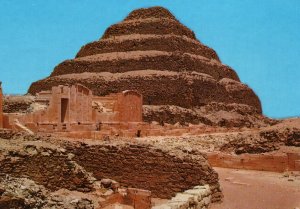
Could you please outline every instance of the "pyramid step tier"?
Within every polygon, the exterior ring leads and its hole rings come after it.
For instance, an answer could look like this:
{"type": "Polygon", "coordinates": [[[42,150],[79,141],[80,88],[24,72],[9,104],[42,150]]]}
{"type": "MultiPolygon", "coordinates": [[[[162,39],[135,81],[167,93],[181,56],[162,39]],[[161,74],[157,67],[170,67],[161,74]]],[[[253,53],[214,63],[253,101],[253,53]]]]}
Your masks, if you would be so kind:
{"type": "Polygon", "coordinates": [[[76,56],[76,58],[98,54],[104,53],[115,52],[140,51],[144,51],[153,50],[171,52],[178,51],[176,52],[188,53],[198,55],[205,57],[209,59],[214,59],[220,61],[218,56],[214,50],[202,44],[198,40],[191,39],[185,36],[171,35],[157,35],[135,34],[130,35],[118,36],[113,38],[103,39],[88,44],[82,47],[76,56]]]}
{"type": "Polygon", "coordinates": [[[144,100],[144,104],[151,105],[165,105],[170,104],[188,108],[196,106],[201,106],[213,102],[234,103],[245,104],[255,108],[261,113],[260,101],[253,91],[245,85],[230,79],[223,79],[218,81],[208,75],[194,72],[192,73],[182,73],[166,71],[148,70],[143,71],[135,71],[124,73],[117,73],[115,74],[107,72],[101,73],[91,73],[73,74],[51,77],[36,82],[32,84],[29,90],[30,93],[34,94],[42,90],[47,90],[54,86],[62,83],[71,85],[73,84],[80,83],[86,86],[92,90],[93,94],[101,96],[119,92],[130,89],[131,90],[138,90],[143,96],[144,100]]]}
{"type": "Polygon", "coordinates": [[[157,6],[155,7],[145,8],[141,8],[133,11],[131,12],[130,13],[125,19],[126,20],[141,19],[145,19],[150,17],[157,18],[163,18],[176,19],[174,15],[169,11],[166,9],[162,7],[157,7],[157,6]]]}
{"type": "Polygon", "coordinates": [[[155,34],[159,35],[168,34],[173,34],[182,36],[186,36],[193,39],[196,39],[194,32],[189,29],[180,23],[178,21],[166,18],[149,18],[147,19],[141,19],[126,21],[121,22],[113,25],[108,28],[107,29],[102,37],[103,38],[110,38],[116,36],[135,34],[155,34]]]}
{"type": "Polygon", "coordinates": [[[132,51],[128,52],[117,52],[93,55],[74,59],[75,60],[68,60],[63,62],[56,67],[50,76],[55,76],[67,74],[90,72],[107,72],[116,73],[140,70],[144,68],[151,69],[173,71],[178,72],[193,71],[207,74],[218,80],[224,78],[228,78],[239,81],[237,74],[229,67],[220,63],[220,62],[203,57],[199,55],[195,55],[187,53],[154,51],[132,51]]]}

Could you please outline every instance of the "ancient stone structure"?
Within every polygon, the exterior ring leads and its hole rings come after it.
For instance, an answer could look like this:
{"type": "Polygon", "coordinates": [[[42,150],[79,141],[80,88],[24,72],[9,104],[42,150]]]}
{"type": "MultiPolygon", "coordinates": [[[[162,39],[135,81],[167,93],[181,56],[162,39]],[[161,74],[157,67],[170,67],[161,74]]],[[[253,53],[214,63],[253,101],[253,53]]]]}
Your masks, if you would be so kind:
{"type": "Polygon", "coordinates": [[[0,81],[0,128],[3,128],[3,98],[2,85],[1,87],[2,83],[0,81]]]}
{"type": "Polygon", "coordinates": [[[67,151],[75,155],[74,160],[88,171],[92,173],[95,178],[100,179],[107,178],[114,179],[122,185],[128,187],[133,187],[152,191],[152,197],[166,198],[170,198],[179,192],[182,192],[195,186],[200,185],[209,184],[212,192],[212,202],[219,201],[222,197],[218,181],[218,175],[209,165],[205,156],[201,152],[191,153],[181,153],[183,152],[173,153],[164,149],[148,145],[127,143],[119,144],[110,143],[106,144],[100,141],[92,143],[86,140],[86,145],[82,143],[79,145],[69,143],[66,147],[67,151]]]}
{"type": "Polygon", "coordinates": [[[139,9],[132,12],[121,22],[111,26],[107,29],[101,39],[83,46],[74,59],[64,61],[56,67],[49,77],[33,83],[29,89],[29,93],[35,94],[42,90],[49,90],[53,86],[64,84],[72,85],[79,82],[92,90],[94,95],[102,96],[130,89],[139,91],[144,96],[143,105],[174,105],[189,109],[206,106],[213,102],[226,105],[241,104],[253,108],[253,113],[260,115],[262,110],[259,99],[248,86],[240,82],[239,77],[233,69],[223,64],[214,50],[206,46],[196,39],[195,34],[189,29],[183,25],[166,9],[158,7],[139,9]]]}
{"type": "MultiPolygon", "coordinates": [[[[66,189],[73,191],[88,193],[97,190],[99,183],[113,194],[120,188],[138,188],[142,190],[132,189],[127,189],[127,198],[122,197],[118,194],[114,197],[125,204],[134,205],[141,204],[146,206],[150,204],[149,197],[170,198],[174,196],[178,193],[183,192],[196,186],[208,184],[211,192],[211,201],[216,202],[222,200],[222,195],[218,181],[218,175],[213,169],[208,162],[205,155],[200,152],[187,153],[185,152],[179,152],[162,147],[153,146],[135,142],[124,142],[124,140],[116,140],[109,142],[98,140],[79,140],[79,141],[60,139],[43,135],[37,136],[18,133],[15,137],[13,137],[8,140],[0,138],[0,194],[1,192],[1,181],[9,176],[16,178],[21,178],[25,177],[44,187],[48,190],[52,192],[62,189],[66,189]]],[[[114,203],[114,198],[107,201],[102,202],[104,207],[108,203],[114,203]]]]}
{"type": "MultiPolygon", "coordinates": [[[[179,136],[188,133],[194,135],[207,132],[225,131],[221,128],[213,127],[218,123],[213,123],[208,119],[201,116],[202,113],[192,114],[190,118],[200,123],[199,125],[187,126],[183,126],[163,124],[163,120],[174,123],[177,121],[184,122],[184,118],[189,118],[189,114],[178,113],[171,107],[167,110],[175,112],[169,113],[155,111],[149,115],[149,105],[142,106],[143,100],[142,95],[135,91],[127,90],[120,93],[113,93],[106,96],[94,96],[91,90],[80,84],[76,84],[71,86],[53,86],[50,90],[38,92],[35,96],[21,96],[5,97],[4,104],[3,124],[4,128],[16,130],[22,130],[32,134],[36,132],[56,133],[60,136],[75,138],[80,138],[101,139],[107,136],[135,137],[150,136],[163,136],[167,135],[174,136],[179,136]],[[162,123],[151,123],[151,120],[157,120],[162,123]],[[212,127],[203,127],[201,123],[212,127]],[[180,115],[177,118],[176,114],[180,115]]],[[[251,107],[249,111],[254,110],[251,107]]],[[[237,125],[243,122],[242,120],[237,125]]]]}
{"type": "Polygon", "coordinates": [[[17,129],[21,128],[24,126],[35,132],[67,132],[100,131],[104,125],[117,127],[128,124],[137,124],[142,122],[142,96],[138,93],[134,91],[124,91],[120,93],[110,95],[103,97],[93,96],[91,90],[81,85],[74,85],[72,86],[53,86],[51,91],[43,91],[38,94],[35,100],[35,104],[37,110],[30,113],[21,114],[19,113],[10,113],[5,115],[7,119],[5,126],[6,128],[17,129]]]}

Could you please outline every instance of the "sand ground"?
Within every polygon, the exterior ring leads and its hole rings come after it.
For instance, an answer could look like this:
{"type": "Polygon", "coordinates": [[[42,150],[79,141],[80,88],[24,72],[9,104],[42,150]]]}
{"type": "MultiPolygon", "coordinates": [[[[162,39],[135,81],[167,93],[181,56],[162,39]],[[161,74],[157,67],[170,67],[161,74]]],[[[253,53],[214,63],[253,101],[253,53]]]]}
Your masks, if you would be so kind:
{"type": "Polygon", "coordinates": [[[291,209],[300,208],[300,173],[279,173],[259,171],[239,170],[235,169],[215,168],[215,169],[219,174],[220,182],[224,195],[224,201],[219,204],[212,204],[210,209],[291,209]]]}

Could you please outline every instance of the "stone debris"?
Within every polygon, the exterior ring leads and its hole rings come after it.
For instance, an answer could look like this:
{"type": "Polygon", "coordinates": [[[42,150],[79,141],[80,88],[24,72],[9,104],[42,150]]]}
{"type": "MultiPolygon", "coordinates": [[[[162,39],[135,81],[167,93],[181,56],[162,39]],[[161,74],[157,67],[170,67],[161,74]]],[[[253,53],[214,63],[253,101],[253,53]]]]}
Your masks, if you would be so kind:
{"type": "MultiPolygon", "coordinates": [[[[1,177],[0,186],[0,208],[7,208],[14,209],[19,208],[42,209],[56,208],[69,209],[93,209],[97,202],[95,202],[91,199],[84,198],[79,195],[74,195],[70,190],[64,190],[62,194],[52,193],[43,186],[37,184],[33,181],[26,178],[15,178],[7,175],[6,177],[1,177]]],[[[81,196],[85,196],[82,193],[81,196]]]]}
{"type": "Polygon", "coordinates": [[[207,126],[220,127],[225,127],[230,128],[237,127],[241,128],[242,127],[252,128],[263,127],[276,123],[276,121],[265,117],[257,113],[256,109],[247,105],[239,104],[232,104],[220,103],[213,102],[204,106],[198,107],[188,108],[184,108],[179,106],[171,105],[143,105],[143,120],[147,122],[158,121],[162,121],[165,123],[173,124],[176,126],[182,126],[195,125],[202,124],[207,126]]]}
{"type": "Polygon", "coordinates": [[[283,126],[284,122],[282,122],[277,124],[277,125],[273,127],[271,126],[256,132],[250,132],[247,134],[243,134],[235,136],[228,143],[224,144],[220,147],[220,151],[227,152],[235,152],[235,154],[251,153],[251,154],[271,152],[279,149],[283,146],[292,146],[299,147],[300,137],[300,127],[296,127],[292,128],[283,126]]]}

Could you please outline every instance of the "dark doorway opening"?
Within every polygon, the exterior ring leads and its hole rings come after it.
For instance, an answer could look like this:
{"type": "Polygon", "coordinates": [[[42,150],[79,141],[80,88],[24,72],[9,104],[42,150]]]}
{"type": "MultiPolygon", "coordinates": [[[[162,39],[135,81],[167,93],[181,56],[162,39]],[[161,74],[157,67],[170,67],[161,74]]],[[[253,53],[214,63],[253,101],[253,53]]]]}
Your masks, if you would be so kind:
{"type": "Polygon", "coordinates": [[[68,109],[69,102],[69,99],[63,98],[61,100],[61,122],[64,123],[65,123],[67,119],[69,107],[68,109]]]}
{"type": "Polygon", "coordinates": [[[139,137],[141,137],[141,130],[137,130],[136,136],[139,137]]]}

